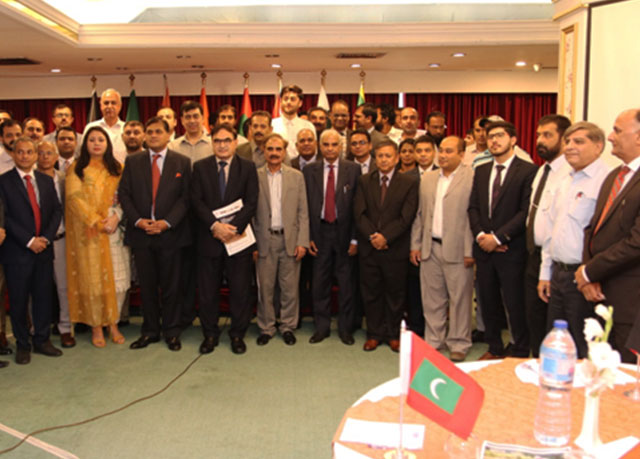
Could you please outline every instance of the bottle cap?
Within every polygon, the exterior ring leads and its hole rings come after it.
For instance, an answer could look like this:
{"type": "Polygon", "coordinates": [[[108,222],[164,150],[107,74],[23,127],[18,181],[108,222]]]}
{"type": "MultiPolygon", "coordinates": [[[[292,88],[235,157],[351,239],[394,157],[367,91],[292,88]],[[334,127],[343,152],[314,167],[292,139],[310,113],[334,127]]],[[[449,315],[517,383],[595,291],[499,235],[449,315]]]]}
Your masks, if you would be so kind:
{"type": "Polygon", "coordinates": [[[554,325],[553,323],[554,328],[563,329],[568,329],[568,325],[567,321],[558,319],[559,320],[554,320],[554,325]]]}

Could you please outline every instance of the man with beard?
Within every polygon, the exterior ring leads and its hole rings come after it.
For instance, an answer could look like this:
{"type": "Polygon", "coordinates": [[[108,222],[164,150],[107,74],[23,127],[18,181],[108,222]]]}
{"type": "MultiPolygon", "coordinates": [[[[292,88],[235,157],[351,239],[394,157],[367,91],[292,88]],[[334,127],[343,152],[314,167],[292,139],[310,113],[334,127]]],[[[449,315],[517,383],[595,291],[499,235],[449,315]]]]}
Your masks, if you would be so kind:
{"type": "Polygon", "coordinates": [[[75,153],[77,150],[77,140],[76,136],[77,134],[71,126],[63,126],[56,131],[55,144],[59,155],[57,163],[57,169],[66,174],[66,173],[73,162],[75,153]]]}
{"type": "Polygon", "coordinates": [[[122,138],[127,151],[127,156],[144,150],[144,142],[145,136],[144,127],[142,123],[136,120],[132,120],[125,123],[122,134],[122,138]]]}
{"type": "Polygon", "coordinates": [[[332,128],[339,134],[342,140],[341,143],[341,147],[340,158],[345,160],[346,156],[348,142],[351,132],[348,126],[350,119],[350,115],[349,106],[346,101],[341,99],[336,101],[332,104],[329,116],[332,124],[332,128]]]}
{"type": "Polygon", "coordinates": [[[387,135],[390,139],[397,143],[397,139],[402,135],[402,130],[395,127],[396,117],[396,113],[393,107],[388,104],[380,104],[376,106],[377,114],[378,112],[375,128],[383,134],[387,135]]]}
{"type": "Polygon", "coordinates": [[[22,133],[22,127],[17,121],[10,119],[0,124],[0,136],[2,140],[2,144],[0,147],[0,175],[12,169],[15,165],[14,161],[11,155],[15,146],[15,143],[22,133]]]}
{"type": "Polygon", "coordinates": [[[542,244],[551,230],[549,223],[550,205],[560,182],[572,170],[562,153],[562,139],[565,131],[571,124],[569,119],[561,115],[550,114],[541,118],[538,124],[536,149],[539,157],[545,160],[544,165],[539,168],[532,185],[531,194],[526,230],[527,263],[525,274],[525,303],[532,355],[537,358],[539,354],[539,349],[546,332],[547,319],[547,304],[539,298],[537,288],[540,270],[542,244]]]}
{"type": "Polygon", "coordinates": [[[464,164],[472,165],[474,163],[474,159],[479,155],[483,153],[487,150],[486,130],[485,128],[489,121],[484,115],[482,115],[475,118],[473,122],[472,134],[474,142],[473,144],[466,148],[465,155],[463,161],[464,164]]]}
{"type": "Polygon", "coordinates": [[[319,138],[320,134],[327,128],[328,113],[324,108],[317,106],[309,109],[307,113],[310,122],[315,126],[316,132],[316,138],[319,138]]]}
{"type": "Polygon", "coordinates": [[[40,119],[33,117],[28,117],[23,122],[23,133],[37,143],[43,139],[44,135],[44,123],[40,119]]]}
{"type": "MultiPolygon", "coordinates": [[[[56,136],[57,132],[63,127],[72,127],[74,120],[73,110],[67,104],[59,104],[54,109],[52,115],[52,120],[56,128],[55,130],[45,135],[43,139],[57,145],[56,136]]],[[[72,156],[79,157],[82,140],[82,134],[77,132],[74,129],[76,142],[75,141],[76,148],[72,156]]]]}
{"type": "MultiPolygon", "coordinates": [[[[267,136],[271,134],[273,129],[271,125],[271,115],[266,111],[259,110],[252,113],[249,124],[249,131],[251,134],[251,141],[239,146],[236,150],[237,155],[251,161],[253,161],[257,168],[263,167],[266,163],[264,152],[264,142],[267,136]]],[[[289,162],[285,154],[285,163],[288,164],[289,162]]]]}
{"type": "Polygon", "coordinates": [[[431,111],[427,116],[425,122],[425,128],[428,134],[433,138],[435,142],[437,147],[439,147],[440,143],[445,136],[446,124],[446,118],[443,112],[437,111],[431,111]]]}
{"type": "Polygon", "coordinates": [[[314,125],[309,121],[298,117],[298,110],[302,107],[303,99],[303,91],[298,85],[290,85],[284,87],[281,91],[281,108],[282,116],[273,121],[273,132],[281,134],[288,142],[287,153],[290,160],[297,156],[297,152],[295,146],[295,142],[299,131],[304,128],[309,128],[315,130],[314,125]]]}

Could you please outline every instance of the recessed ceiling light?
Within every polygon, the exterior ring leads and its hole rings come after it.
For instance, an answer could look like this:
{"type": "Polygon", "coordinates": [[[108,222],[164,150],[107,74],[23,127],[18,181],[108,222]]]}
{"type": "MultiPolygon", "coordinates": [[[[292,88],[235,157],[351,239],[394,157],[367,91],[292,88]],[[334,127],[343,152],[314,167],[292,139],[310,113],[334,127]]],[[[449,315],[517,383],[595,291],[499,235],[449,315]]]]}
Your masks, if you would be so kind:
{"type": "Polygon", "coordinates": [[[55,69],[51,69],[50,72],[53,73],[60,73],[61,71],[61,69],[57,68],[53,68],[55,69]]]}
{"type": "Polygon", "coordinates": [[[355,63],[353,65],[352,63],[350,67],[353,68],[361,68],[361,64],[355,63]]]}
{"type": "Polygon", "coordinates": [[[270,66],[273,68],[280,68],[282,67],[281,64],[279,64],[275,63],[270,66]]]}
{"type": "Polygon", "coordinates": [[[523,67],[527,65],[525,61],[518,61],[514,64],[518,67],[523,67]]]}
{"type": "Polygon", "coordinates": [[[538,72],[540,71],[542,67],[541,68],[541,64],[535,63],[537,64],[533,64],[533,68],[534,72],[538,72]]]}
{"type": "Polygon", "coordinates": [[[458,58],[465,57],[466,54],[461,52],[456,52],[458,53],[454,53],[453,52],[452,57],[458,58]]]}
{"type": "Polygon", "coordinates": [[[438,63],[430,63],[429,66],[431,68],[439,68],[440,66],[440,64],[438,63]]]}

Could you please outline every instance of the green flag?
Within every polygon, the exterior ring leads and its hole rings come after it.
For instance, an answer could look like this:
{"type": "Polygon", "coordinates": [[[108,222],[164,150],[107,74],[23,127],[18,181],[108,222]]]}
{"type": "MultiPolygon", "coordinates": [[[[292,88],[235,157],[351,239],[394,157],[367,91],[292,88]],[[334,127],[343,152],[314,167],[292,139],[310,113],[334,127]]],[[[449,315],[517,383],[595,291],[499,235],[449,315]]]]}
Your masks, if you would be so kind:
{"type": "Polygon", "coordinates": [[[129,97],[126,118],[126,122],[133,120],[140,121],[140,119],[137,99],[136,96],[135,89],[132,89],[129,97]]]}
{"type": "Polygon", "coordinates": [[[448,413],[453,414],[462,393],[463,389],[461,385],[457,383],[432,363],[425,358],[412,379],[410,387],[428,399],[448,413]]]}

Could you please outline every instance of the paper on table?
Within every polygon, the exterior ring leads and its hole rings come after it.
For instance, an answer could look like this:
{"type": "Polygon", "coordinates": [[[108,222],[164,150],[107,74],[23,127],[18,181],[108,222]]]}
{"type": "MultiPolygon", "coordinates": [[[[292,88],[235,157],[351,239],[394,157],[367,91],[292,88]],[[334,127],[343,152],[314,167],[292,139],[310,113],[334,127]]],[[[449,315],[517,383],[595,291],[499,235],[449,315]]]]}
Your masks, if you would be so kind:
{"type": "MultiPolygon", "coordinates": [[[[515,370],[517,377],[523,382],[538,385],[539,379],[538,371],[539,369],[539,363],[537,359],[530,359],[518,365],[515,370]]],[[[584,387],[586,382],[581,369],[583,362],[578,362],[576,366],[574,378],[573,387],[584,387]]],[[[626,373],[615,369],[615,379],[614,384],[619,385],[632,383],[636,380],[626,373]]]]}
{"type": "MultiPolygon", "coordinates": [[[[345,423],[342,433],[340,437],[340,441],[361,443],[377,447],[394,448],[398,446],[399,442],[399,423],[367,421],[348,418],[345,423]]],[[[414,424],[403,424],[403,447],[412,450],[419,450],[423,448],[425,426],[414,424]]]]}

